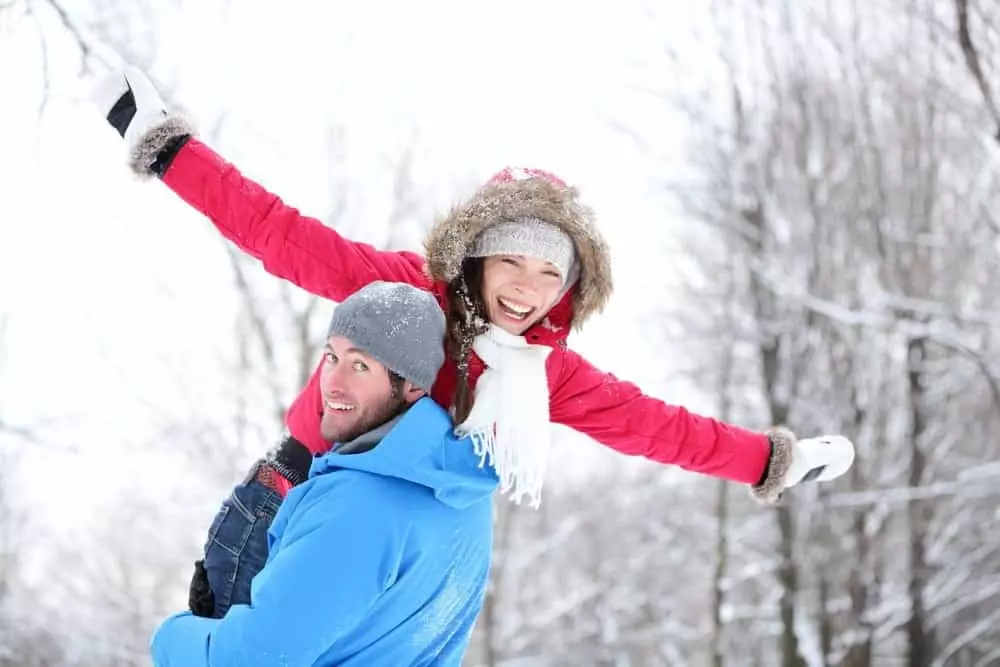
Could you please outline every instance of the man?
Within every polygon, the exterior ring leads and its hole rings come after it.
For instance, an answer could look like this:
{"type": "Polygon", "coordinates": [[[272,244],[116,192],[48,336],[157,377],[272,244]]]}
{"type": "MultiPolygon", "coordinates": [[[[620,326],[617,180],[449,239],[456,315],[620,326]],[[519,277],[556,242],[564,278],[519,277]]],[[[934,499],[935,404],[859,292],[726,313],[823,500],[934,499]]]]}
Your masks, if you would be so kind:
{"type": "Polygon", "coordinates": [[[426,292],[405,284],[376,282],[355,293],[336,308],[329,330],[320,385],[324,407],[322,431],[335,444],[332,451],[314,460],[307,480],[290,491],[273,519],[267,563],[252,581],[249,604],[233,604],[220,620],[185,612],[165,620],[152,640],[153,662],[159,667],[374,665],[459,665],[486,591],[492,542],[492,494],[499,481],[491,468],[483,467],[469,440],[455,440],[450,416],[425,394],[444,362],[445,319],[434,298],[426,292]]]}

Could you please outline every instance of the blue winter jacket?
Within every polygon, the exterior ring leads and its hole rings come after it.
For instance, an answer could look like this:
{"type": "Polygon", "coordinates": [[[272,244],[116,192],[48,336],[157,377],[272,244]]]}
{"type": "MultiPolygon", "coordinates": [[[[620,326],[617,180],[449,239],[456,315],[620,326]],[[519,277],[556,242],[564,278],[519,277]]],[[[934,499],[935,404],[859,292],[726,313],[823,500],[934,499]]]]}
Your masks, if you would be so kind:
{"type": "Polygon", "coordinates": [[[290,491],[272,523],[268,563],[253,580],[250,605],[234,605],[223,619],[207,619],[185,612],[164,620],[152,638],[153,663],[158,667],[270,667],[343,666],[385,667],[459,666],[485,595],[492,549],[492,493],[498,482],[492,468],[482,467],[468,440],[455,440],[449,415],[428,397],[417,401],[372,450],[354,454],[330,453],[314,460],[309,480],[290,491]]]}

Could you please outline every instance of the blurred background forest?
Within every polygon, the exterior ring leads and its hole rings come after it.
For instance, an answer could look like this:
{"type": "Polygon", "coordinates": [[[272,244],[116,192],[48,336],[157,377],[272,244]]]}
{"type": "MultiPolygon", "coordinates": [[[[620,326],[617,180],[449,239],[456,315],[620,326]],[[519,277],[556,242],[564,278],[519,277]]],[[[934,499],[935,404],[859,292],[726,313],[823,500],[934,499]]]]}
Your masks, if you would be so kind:
{"type": "Polygon", "coordinates": [[[268,276],[157,183],[137,183],[126,171],[120,143],[87,105],[86,89],[125,61],[149,71],[174,107],[196,121],[205,140],[272,191],[350,237],[390,249],[417,248],[435,216],[504,164],[540,165],[576,183],[596,209],[612,246],[617,292],[607,313],[570,343],[600,366],[678,404],[754,429],[785,423],[801,433],[843,432],[858,444],[858,464],[836,484],[794,489],[777,509],[757,507],[742,488],[617,455],[583,438],[561,450],[540,511],[498,500],[492,586],[467,659],[468,666],[975,667],[1000,666],[1000,255],[1000,6],[993,0],[737,0],[460,3],[435,0],[416,7],[342,2],[7,0],[0,2],[0,459],[0,667],[129,667],[149,664],[147,642],[158,621],[185,605],[190,568],[218,502],[280,432],[283,411],[313,367],[332,306],[268,276]]]}

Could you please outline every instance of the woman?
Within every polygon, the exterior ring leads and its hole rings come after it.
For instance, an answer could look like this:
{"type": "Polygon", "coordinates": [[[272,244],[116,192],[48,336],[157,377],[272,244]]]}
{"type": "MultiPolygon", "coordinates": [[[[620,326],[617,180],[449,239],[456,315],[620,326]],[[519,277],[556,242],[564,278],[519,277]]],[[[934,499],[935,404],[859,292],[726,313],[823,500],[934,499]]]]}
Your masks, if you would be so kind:
{"type": "MultiPolygon", "coordinates": [[[[109,80],[101,92],[102,112],[128,143],[131,169],[142,176],[156,176],[215,225],[224,236],[261,261],[266,270],[314,294],[339,302],[374,280],[405,282],[432,291],[448,316],[447,360],[432,389],[432,398],[452,412],[459,432],[472,434],[484,459],[496,468],[503,489],[538,506],[549,454],[550,422],[565,424],[620,452],[749,485],[754,496],[764,502],[776,502],[784,490],[806,479],[825,480],[840,476],[853,464],[853,444],[838,435],[800,441],[786,428],[757,433],[701,416],[642,393],[636,386],[601,371],[566,346],[568,333],[604,306],[612,291],[608,250],[594,223],[592,211],[581,203],[576,190],[546,171],[506,168],[434,225],[425,244],[426,254],[381,251],[346,238],[314,219],[303,215],[249,179],[195,137],[190,126],[168,114],[154,87],[140,71],[131,68],[109,80]]],[[[290,408],[286,420],[290,435],[269,459],[276,463],[254,478],[281,495],[307,475],[310,456],[327,451],[332,444],[323,435],[323,421],[352,408],[323,395],[318,383],[320,366],[290,408]]]]}

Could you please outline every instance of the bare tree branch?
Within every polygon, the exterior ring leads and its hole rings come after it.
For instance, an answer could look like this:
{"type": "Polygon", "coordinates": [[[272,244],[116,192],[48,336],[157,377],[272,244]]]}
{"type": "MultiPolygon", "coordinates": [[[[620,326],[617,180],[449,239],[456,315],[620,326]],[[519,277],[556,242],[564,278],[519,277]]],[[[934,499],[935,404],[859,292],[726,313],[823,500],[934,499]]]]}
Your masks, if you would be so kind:
{"type": "Polygon", "coordinates": [[[88,62],[94,55],[92,47],[84,36],[80,28],[59,0],[35,0],[43,3],[49,6],[56,14],[62,24],[72,38],[80,52],[81,58],[81,70],[85,70],[88,62]]]}
{"type": "Polygon", "coordinates": [[[229,258],[236,288],[241,297],[247,322],[261,349],[260,357],[265,368],[263,378],[273,399],[273,407],[280,419],[285,409],[280,385],[278,381],[279,376],[273,335],[263,314],[258,295],[251,286],[244,267],[244,257],[239,250],[225,242],[224,247],[229,258]]]}
{"type": "Polygon", "coordinates": [[[20,425],[13,424],[6,421],[0,416],[0,432],[6,433],[26,441],[36,444],[41,444],[41,441],[34,429],[20,425]]]}
{"type": "Polygon", "coordinates": [[[51,79],[50,62],[48,44],[43,24],[37,20],[33,4],[29,2],[26,6],[26,12],[29,17],[33,19],[35,24],[38,35],[41,59],[42,79],[42,94],[38,109],[38,117],[40,120],[44,113],[50,96],[51,84],[51,79]]]}
{"type": "Polygon", "coordinates": [[[955,0],[955,5],[957,20],[958,39],[966,65],[981,93],[988,111],[993,119],[996,129],[994,136],[996,141],[1000,143],[1000,111],[995,102],[990,88],[985,78],[978,51],[972,39],[969,22],[968,0],[955,0]]]}

